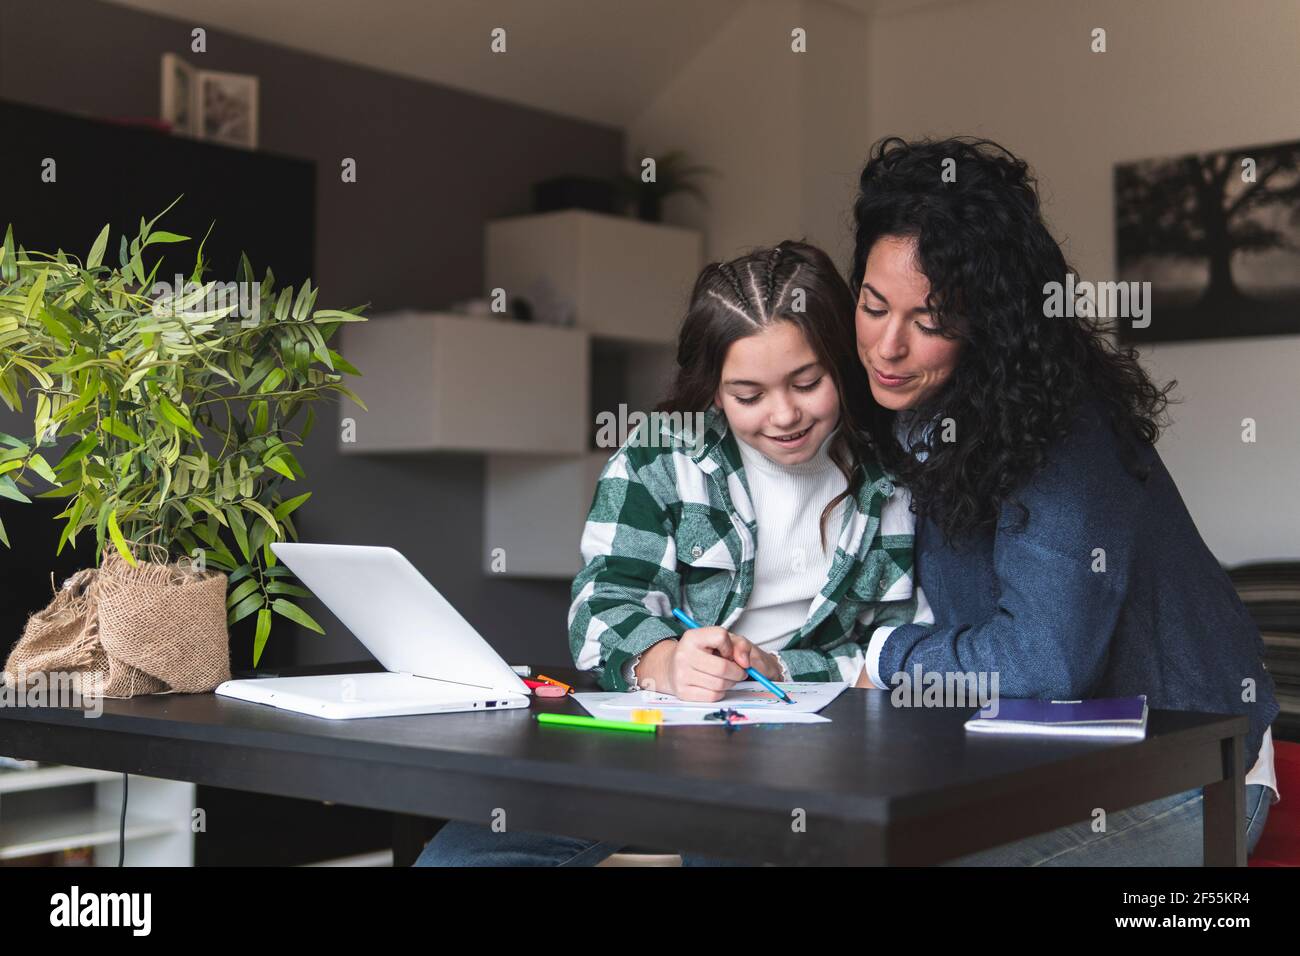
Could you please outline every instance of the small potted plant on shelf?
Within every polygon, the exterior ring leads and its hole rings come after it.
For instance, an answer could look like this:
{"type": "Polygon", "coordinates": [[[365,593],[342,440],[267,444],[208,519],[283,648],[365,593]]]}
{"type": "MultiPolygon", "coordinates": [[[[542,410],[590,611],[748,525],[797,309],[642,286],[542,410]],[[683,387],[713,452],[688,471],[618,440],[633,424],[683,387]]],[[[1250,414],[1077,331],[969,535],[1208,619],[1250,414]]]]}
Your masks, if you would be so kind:
{"type": "Polygon", "coordinates": [[[715,173],[712,167],[690,164],[685,153],[679,150],[673,150],[653,159],[653,166],[647,166],[644,161],[635,173],[624,173],[616,182],[624,201],[635,205],[637,217],[643,221],[656,223],[662,221],[662,204],[665,199],[678,193],[688,193],[703,202],[707,201],[697,181],[698,177],[715,173]]]}
{"type": "MultiPolygon", "coordinates": [[[[0,497],[20,501],[65,499],[55,554],[82,534],[94,534],[96,566],[69,578],[48,608],[32,616],[4,671],[7,682],[19,671],[89,670],[105,683],[104,696],[210,689],[229,676],[229,626],[256,614],[252,665],[259,661],[277,615],[323,634],[321,627],[291,599],[308,595],[270,550],[273,542],[297,537],[292,514],[312,496],[299,485],[305,474],[294,453],[312,430],[315,400],[342,392],[366,407],[342,380],[359,372],[328,344],[342,322],[365,321],[360,310],[315,309],[317,291],[307,279],[299,289],[277,289],[270,269],[259,283],[243,255],[233,282],[206,281],[201,242],[187,282],[155,282],[163,259],[147,260],[189,238],[154,227],[162,214],[120,239],[117,265],[104,263],[111,232],[106,225],[85,257],[27,251],[16,245],[10,226],[0,249],[0,397],[13,412],[29,408],[33,432],[22,437],[0,433],[0,497]]],[[[0,543],[11,545],[0,523],[0,543]]]]}

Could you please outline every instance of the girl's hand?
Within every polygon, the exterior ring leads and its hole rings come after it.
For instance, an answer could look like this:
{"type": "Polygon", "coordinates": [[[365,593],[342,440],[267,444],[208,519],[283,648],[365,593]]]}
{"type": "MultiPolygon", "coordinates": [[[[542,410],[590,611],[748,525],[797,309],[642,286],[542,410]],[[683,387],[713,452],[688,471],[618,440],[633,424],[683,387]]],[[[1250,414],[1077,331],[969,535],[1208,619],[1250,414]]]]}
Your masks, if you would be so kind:
{"type": "Polygon", "coordinates": [[[777,656],[764,651],[744,637],[731,635],[732,659],[743,669],[751,666],[769,680],[778,681],[782,679],[783,673],[777,656]]]}
{"type": "Polygon", "coordinates": [[[671,642],[673,650],[671,659],[667,660],[663,669],[668,686],[659,688],[684,700],[713,702],[722,699],[726,691],[740,681],[748,679],[748,674],[733,660],[735,643],[745,640],[717,626],[687,630],[677,642],[671,642]]]}

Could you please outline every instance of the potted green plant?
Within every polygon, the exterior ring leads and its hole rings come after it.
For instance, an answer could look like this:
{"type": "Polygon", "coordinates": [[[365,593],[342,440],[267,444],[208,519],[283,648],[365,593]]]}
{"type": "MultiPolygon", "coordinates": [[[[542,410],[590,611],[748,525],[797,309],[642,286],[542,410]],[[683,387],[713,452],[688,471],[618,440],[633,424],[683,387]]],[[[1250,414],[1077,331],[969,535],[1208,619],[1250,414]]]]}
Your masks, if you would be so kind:
{"type": "Polygon", "coordinates": [[[712,167],[690,164],[685,153],[679,150],[674,150],[654,158],[653,174],[644,166],[633,173],[624,174],[618,178],[617,185],[624,201],[634,204],[639,219],[649,222],[660,222],[662,218],[662,204],[665,199],[678,193],[689,193],[702,202],[708,202],[697,181],[698,177],[715,173],[712,167]]]}
{"type": "MultiPolygon", "coordinates": [[[[0,433],[0,496],[27,503],[32,497],[66,499],[55,554],[81,534],[94,532],[96,564],[111,558],[125,569],[149,560],[220,570],[227,574],[227,627],[256,614],[253,665],[259,661],[277,615],[323,634],[318,623],[291,599],[308,595],[269,549],[272,542],[297,537],[292,514],[312,496],[299,485],[305,474],[294,453],[313,429],[315,400],[341,392],[364,406],[342,379],[360,373],[328,344],[341,323],[364,321],[361,310],[315,309],[317,291],[307,279],[299,289],[277,289],[270,269],[258,283],[246,256],[242,255],[234,282],[206,281],[201,242],[186,281],[159,280],[163,249],[172,250],[189,238],[154,227],[162,214],[141,225],[135,237],[120,236],[118,264],[105,264],[111,234],[106,224],[83,261],[61,250],[53,254],[16,249],[11,225],[0,250],[0,399],[17,412],[29,401],[33,433],[20,437],[0,433]]],[[[0,542],[10,544],[0,523],[0,542]]]]}

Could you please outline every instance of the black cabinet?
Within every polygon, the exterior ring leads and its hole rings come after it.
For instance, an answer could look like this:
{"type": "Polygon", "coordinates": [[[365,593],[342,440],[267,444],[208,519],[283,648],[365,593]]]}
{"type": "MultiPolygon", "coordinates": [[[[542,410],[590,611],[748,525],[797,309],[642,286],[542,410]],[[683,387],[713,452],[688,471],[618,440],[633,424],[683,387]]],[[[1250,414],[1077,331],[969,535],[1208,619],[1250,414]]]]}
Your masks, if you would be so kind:
{"type": "Polygon", "coordinates": [[[105,262],[116,263],[120,235],[135,236],[141,218],[151,219],[179,197],[183,197],[158,225],[194,240],[164,250],[165,266],[158,271],[160,281],[178,271],[189,277],[199,243],[212,227],[203,250],[213,269],[205,278],[233,279],[240,251],[246,251],[259,279],[269,265],[281,284],[299,284],[312,273],[315,232],[315,164],[310,161],[214,144],[140,128],[83,118],[0,100],[0,129],[4,129],[4,148],[0,150],[0,229],[12,223],[16,241],[31,249],[53,252],[60,248],[84,258],[105,222],[113,227],[105,262]]]}

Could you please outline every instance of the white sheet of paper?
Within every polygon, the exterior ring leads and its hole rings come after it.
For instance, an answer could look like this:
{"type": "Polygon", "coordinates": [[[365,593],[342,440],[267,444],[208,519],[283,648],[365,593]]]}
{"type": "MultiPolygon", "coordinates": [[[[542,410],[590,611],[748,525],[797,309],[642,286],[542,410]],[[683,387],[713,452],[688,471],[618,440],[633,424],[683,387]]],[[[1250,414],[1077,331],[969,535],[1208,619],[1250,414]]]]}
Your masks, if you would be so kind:
{"type": "Polygon", "coordinates": [[[822,723],[831,721],[817,713],[841,694],[848,685],[843,682],[791,682],[778,684],[795,702],[791,704],[783,703],[754,680],[737,683],[717,702],[684,701],[673,695],[651,691],[576,693],[572,697],[594,716],[627,721],[632,709],[657,709],[663,713],[663,725],[693,725],[722,726],[723,721],[706,719],[706,714],[725,708],[736,710],[747,718],[745,723],[822,723]]]}
{"type": "Polygon", "coordinates": [[[756,681],[745,681],[735,684],[719,702],[686,701],[670,694],[644,690],[631,693],[615,694],[611,705],[629,709],[643,708],[672,709],[684,708],[714,710],[727,707],[742,709],[775,709],[788,713],[817,713],[834,700],[848,687],[845,682],[784,682],[776,684],[795,702],[791,704],[782,702],[756,681]]]}
{"type": "MultiPolygon", "coordinates": [[[[592,692],[588,693],[576,693],[571,696],[594,717],[625,721],[630,718],[630,709],[623,705],[626,699],[636,695],[623,692],[592,692]]],[[[831,720],[815,713],[794,711],[793,705],[783,705],[782,709],[753,707],[732,707],[748,719],[734,725],[758,724],[827,723],[831,720]]],[[[724,726],[723,721],[706,718],[706,714],[718,710],[721,704],[714,704],[710,710],[694,707],[668,707],[660,704],[648,706],[644,709],[659,709],[662,713],[662,726],[724,726]]]]}

